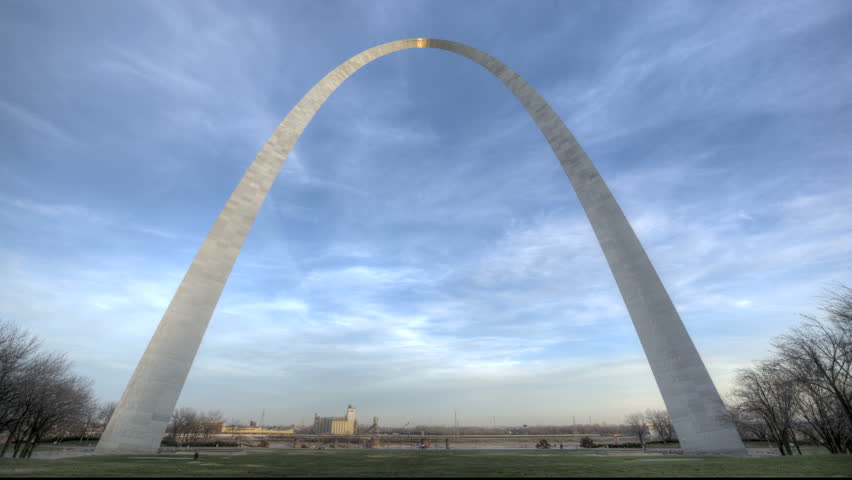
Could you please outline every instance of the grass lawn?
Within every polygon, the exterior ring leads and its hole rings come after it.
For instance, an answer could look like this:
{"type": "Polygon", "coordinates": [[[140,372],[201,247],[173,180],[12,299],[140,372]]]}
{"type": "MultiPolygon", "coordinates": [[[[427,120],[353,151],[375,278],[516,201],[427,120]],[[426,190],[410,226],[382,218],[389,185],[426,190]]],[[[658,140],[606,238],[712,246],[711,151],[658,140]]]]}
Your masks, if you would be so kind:
{"type": "Polygon", "coordinates": [[[661,457],[594,456],[564,451],[358,450],[281,450],[269,452],[228,455],[202,454],[198,462],[182,456],[161,455],[162,459],[89,456],[51,460],[22,460],[7,458],[0,459],[0,477],[27,476],[62,476],[95,477],[110,476],[165,477],[253,476],[300,477],[310,476],[451,477],[507,477],[526,476],[577,477],[584,476],[667,477],[712,477],[717,476],[760,477],[808,476],[815,477],[852,477],[852,456],[840,455],[746,458],[669,456],[661,457]]]}

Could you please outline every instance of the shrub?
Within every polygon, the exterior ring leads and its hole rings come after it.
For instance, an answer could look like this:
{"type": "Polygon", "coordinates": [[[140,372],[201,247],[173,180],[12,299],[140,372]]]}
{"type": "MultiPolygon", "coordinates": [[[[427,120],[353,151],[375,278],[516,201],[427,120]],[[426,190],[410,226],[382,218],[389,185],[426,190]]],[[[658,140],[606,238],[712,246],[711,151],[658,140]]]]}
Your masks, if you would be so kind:
{"type": "Polygon", "coordinates": [[[237,447],[240,445],[236,442],[220,441],[205,441],[201,442],[193,442],[190,446],[199,447],[237,447]]]}
{"type": "Polygon", "coordinates": [[[536,448],[543,449],[548,449],[552,447],[546,439],[542,439],[537,443],[536,448]]]}
{"type": "Polygon", "coordinates": [[[579,444],[581,448],[596,448],[597,446],[594,442],[589,436],[586,436],[581,438],[579,444]]]}
{"type": "Polygon", "coordinates": [[[176,447],[179,445],[178,444],[174,438],[170,437],[165,437],[161,442],[161,446],[164,447],[176,447]]]}

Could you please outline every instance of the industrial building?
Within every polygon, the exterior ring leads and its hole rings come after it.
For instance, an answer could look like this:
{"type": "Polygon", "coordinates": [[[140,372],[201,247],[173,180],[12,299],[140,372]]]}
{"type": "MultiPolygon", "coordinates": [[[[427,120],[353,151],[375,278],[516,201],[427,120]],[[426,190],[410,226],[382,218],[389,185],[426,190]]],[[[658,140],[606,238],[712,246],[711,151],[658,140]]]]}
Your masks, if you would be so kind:
{"type": "Polygon", "coordinates": [[[341,435],[351,435],[355,433],[355,413],[356,409],[349,405],[347,409],[344,417],[321,417],[315,414],[313,430],[315,434],[327,433],[341,435]]]}

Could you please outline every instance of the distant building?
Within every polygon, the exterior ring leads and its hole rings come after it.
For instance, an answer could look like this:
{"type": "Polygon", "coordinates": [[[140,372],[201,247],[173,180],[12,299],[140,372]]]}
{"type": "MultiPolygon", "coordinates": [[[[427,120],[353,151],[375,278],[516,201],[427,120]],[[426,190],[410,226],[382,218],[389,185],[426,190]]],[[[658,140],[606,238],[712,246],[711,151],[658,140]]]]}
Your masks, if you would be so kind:
{"type": "Polygon", "coordinates": [[[351,435],[355,433],[355,413],[356,409],[349,405],[347,409],[344,417],[321,417],[315,414],[313,430],[316,434],[326,433],[342,435],[351,435]]]}

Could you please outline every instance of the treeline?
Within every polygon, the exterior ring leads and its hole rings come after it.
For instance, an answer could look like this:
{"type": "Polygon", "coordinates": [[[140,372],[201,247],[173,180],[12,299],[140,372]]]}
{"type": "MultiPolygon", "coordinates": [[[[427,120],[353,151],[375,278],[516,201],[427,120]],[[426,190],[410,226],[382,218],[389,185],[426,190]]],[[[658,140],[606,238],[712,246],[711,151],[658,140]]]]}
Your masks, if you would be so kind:
{"type": "Polygon", "coordinates": [[[92,390],[92,380],[73,374],[71,364],[62,354],[44,351],[38,338],[8,322],[0,321],[0,434],[5,434],[0,457],[10,452],[13,457],[29,458],[37,444],[45,439],[61,438],[69,434],[86,435],[99,420],[99,415],[105,412],[96,403],[92,390]]]}
{"type": "MultiPolygon", "coordinates": [[[[548,435],[571,434],[588,434],[609,435],[623,432],[623,426],[614,424],[600,424],[595,423],[591,424],[558,425],[542,426],[530,426],[514,427],[503,429],[504,432],[519,435],[548,435]]],[[[477,427],[470,428],[470,434],[476,434],[477,427]]],[[[466,426],[463,431],[468,432],[468,428],[466,426]]]]}
{"type": "Polygon", "coordinates": [[[776,338],[772,343],[773,350],[769,358],[755,363],[753,367],[739,370],[729,408],[742,438],[765,440],[774,443],[783,456],[793,454],[792,445],[800,455],[800,439],[823,446],[832,453],[852,453],[852,288],[840,285],[828,292],[818,316],[803,315],[804,322],[789,333],[776,338]]]}
{"type": "Polygon", "coordinates": [[[654,429],[657,439],[665,443],[677,441],[677,435],[673,425],[671,417],[666,409],[647,409],[644,413],[640,411],[633,412],[625,417],[625,432],[640,439],[640,444],[644,446],[646,437],[649,433],[648,424],[654,429]]]}
{"type": "MultiPolygon", "coordinates": [[[[405,427],[379,427],[379,432],[385,434],[418,435],[422,432],[427,435],[455,436],[457,429],[459,435],[504,435],[508,434],[521,435],[553,435],[576,434],[590,434],[609,435],[617,433],[623,433],[627,428],[623,425],[581,424],[575,425],[559,425],[504,427],[462,426],[457,427],[451,426],[421,425],[405,427]]],[[[370,425],[358,425],[355,433],[366,434],[370,425]]]]}
{"type": "Polygon", "coordinates": [[[224,422],[224,418],[221,412],[217,410],[205,412],[199,412],[192,408],[178,408],[174,412],[166,430],[166,437],[163,442],[166,445],[185,445],[196,444],[200,442],[211,441],[211,436],[220,432],[220,430],[224,422]]]}

